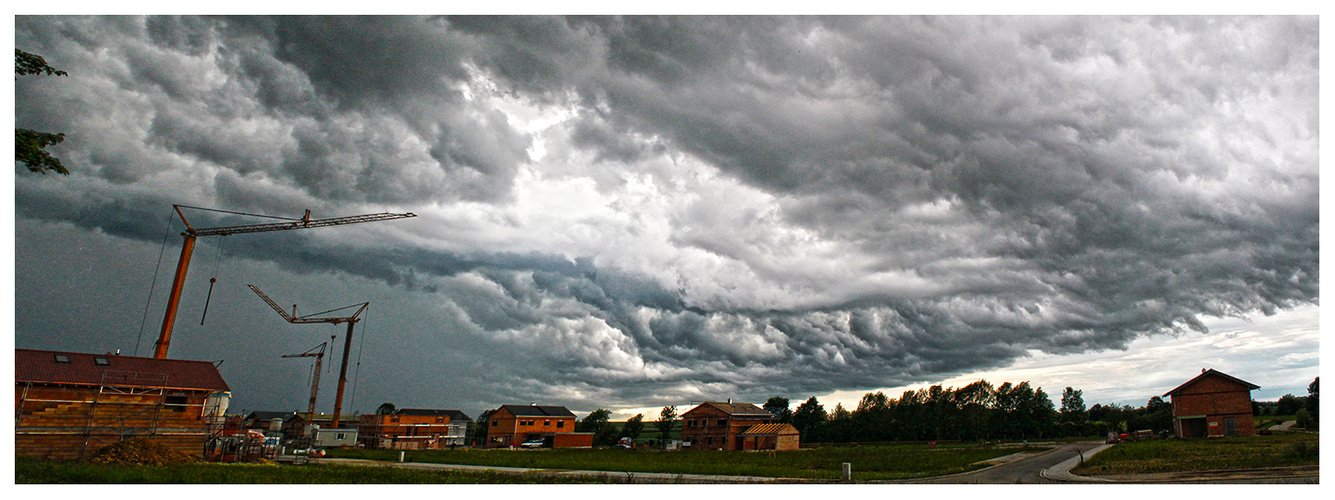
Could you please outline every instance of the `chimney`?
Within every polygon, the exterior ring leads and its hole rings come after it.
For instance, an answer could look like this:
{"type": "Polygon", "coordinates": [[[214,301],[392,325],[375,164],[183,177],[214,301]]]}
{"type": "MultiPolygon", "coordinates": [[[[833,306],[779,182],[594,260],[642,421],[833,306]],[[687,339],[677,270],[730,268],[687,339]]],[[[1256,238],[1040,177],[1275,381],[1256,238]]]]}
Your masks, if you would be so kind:
{"type": "Polygon", "coordinates": [[[1202,374],[1205,374],[1207,370],[1206,368],[1202,368],[1202,374]]]}
{"type": "Polygon", "coordinates": [[[726,402],[729,404],[733,403],[732,402],[731,398],[727,398],[726,402]]]}

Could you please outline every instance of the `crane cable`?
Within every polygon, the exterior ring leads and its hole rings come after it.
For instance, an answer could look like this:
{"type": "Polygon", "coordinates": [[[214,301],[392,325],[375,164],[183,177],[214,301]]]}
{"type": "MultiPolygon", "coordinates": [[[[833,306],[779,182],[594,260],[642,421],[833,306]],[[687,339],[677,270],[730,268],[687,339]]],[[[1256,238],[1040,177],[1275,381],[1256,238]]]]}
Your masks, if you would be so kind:
{"type": "Polygon", "coordinates": [[[355,400],[357,391],[357,387],[359,379],[359,375],[364,342],[368,332],[370,310],[366,310],[366,316],[363,317],[363,330],[358,347],[358,356],[354,370],[353,389],[349,406],[352,407],[355,405],[355,400]]]}
{"type": "Polygon", "coordinates": [[[201,318],[200,325],[203,325],[206,317],[214,285],[217,281],[216,276],[217,276],[223,247],[222,243],[226,239],[220,239],[219,241],[217,257],[215,261],[215,265],[212,276],[210,279],[210,286],[201,318]]]}
{"type": "Polygon", "coordinates": [[[140,329],[136,339],[135,354],[138,357],[139,348],[144,328],[146,324],[146,319],[151,302],[162,260],[167,242],[170,235],[173,223],[173,219],[169,213],[167,220],[167,226],[161,246],[151,285],[150,286],[150,292],[146,301],[140,329]]]}

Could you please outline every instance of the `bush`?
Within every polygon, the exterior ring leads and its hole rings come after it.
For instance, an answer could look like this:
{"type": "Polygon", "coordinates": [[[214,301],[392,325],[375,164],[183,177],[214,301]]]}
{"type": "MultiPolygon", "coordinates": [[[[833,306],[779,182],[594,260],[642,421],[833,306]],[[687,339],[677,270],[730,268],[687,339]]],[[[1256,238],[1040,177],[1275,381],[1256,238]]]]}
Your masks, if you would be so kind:
{"type": "Polygon", "coordinates": [[[1319,452],[1319,445],[1311,444],[1307,441],[1298,441],[1293,443],[1287,448],[1286,453],[1287,456],[1295,458],[1313,458],[1318,456],[1319,452]]]}
{"type": "Polygon", "coordinates": [[[1313,417],[1309,411],[1305,408],[1298,410],[1296,416],[1296,426],[1311,431],[1317,430],[1318,426],[1317,419],[1313,417]]]}

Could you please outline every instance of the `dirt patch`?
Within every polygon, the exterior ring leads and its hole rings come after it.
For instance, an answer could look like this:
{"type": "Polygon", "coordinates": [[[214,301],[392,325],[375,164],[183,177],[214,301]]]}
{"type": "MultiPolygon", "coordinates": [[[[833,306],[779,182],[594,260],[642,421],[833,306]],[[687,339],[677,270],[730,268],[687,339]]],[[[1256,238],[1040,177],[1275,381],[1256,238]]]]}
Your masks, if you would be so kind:
{"type": "Polygon", "coordinates": [[[143,438],[133,438],[104,447],[89,458],[89,462],[107,464],[158,465],[166,465],[191,462],[195,459],[159,443],[143,438]]]}

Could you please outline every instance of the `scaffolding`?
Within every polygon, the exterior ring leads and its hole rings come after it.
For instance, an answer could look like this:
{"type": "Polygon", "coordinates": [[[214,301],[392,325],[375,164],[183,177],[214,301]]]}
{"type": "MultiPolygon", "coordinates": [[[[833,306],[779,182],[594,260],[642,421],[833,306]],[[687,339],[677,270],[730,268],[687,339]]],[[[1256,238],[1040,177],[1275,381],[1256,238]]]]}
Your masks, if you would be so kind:
{"type": "Polygon", "coordinates": [[[201,454],[204,441],[221,434],[223,421],[220,415],[207,415],[210,397],[200,391],[178,390],[168,388],[168,375],[164,373],[106,370],[97,386],[87,386],[23,382],[15,412],[16,452],[35,452],[55,458],[86,459],[105,446],[136,437],[149,438],[191,455],[201,454]]]}

